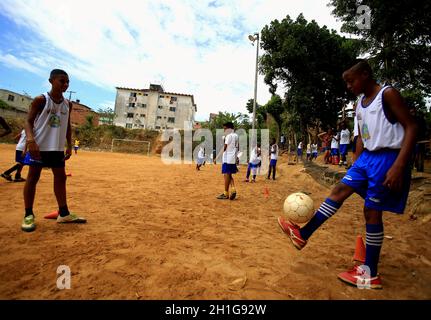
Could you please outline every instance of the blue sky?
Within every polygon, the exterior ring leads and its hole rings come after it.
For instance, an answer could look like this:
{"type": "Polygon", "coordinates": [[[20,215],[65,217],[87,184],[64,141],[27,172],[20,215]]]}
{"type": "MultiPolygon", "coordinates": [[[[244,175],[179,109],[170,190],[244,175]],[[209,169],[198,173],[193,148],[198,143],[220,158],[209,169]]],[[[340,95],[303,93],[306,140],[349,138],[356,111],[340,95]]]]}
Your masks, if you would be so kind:
{"type": "MultiPolygon", "coordinates": [[[[6,89],[35,96],[49,89],[48,74],[52,68],[63,68],[69,73],[71,80],[70,90],[76,91],[71,97],[94,109],[114,107],[116,86],[139,88],[148,88],[150,83],[161,83],[168,92],[193,94],[198,108],[197,120],[207,120],[210,112],[226,111],[233,112],[246,112],[245,103],[253,96],[255,47],[251,46],[247,36],[258,31],[275,19],[282,19],[288,14],[294,19],[301,11],[308,20],[315,20],[320,24],[339,30],[340,24],[331,15],[326,0],[281,1],[275,0],[202,1],[174,0],[153,1],[127,0],[86,1],[82,0],[1,0],[0,6],[0,88],[6,89]]],[[[259,76],[257,101],[261,104],[266,103],[270,95],[261,75],[259,76]]]]}

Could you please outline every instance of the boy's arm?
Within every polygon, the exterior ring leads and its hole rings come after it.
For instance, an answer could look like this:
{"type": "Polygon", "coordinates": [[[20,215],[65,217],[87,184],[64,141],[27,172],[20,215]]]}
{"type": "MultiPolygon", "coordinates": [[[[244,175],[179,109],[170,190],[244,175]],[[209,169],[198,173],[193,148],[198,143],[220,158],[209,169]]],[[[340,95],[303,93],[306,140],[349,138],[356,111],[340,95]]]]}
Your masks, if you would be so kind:
{"type": "Polygon", "coordinates": [[[65,160],[67,160],[71,157],[72,153],[72,132],[71,127],[70,120],[72,109],[72,104],[69,100],[69,113],[67,130],[66,134],[67,146],[65,158],[65,160]]]}
{"type": "Polygon", "coordinates": [[[1,137],[5,136],[11,133],[12,131],[10,127],[4,119],[3,117],[0,117],[0,124],[3,128],[6,131],[0,134],[0,138],[1,137]]]}
{"type": "Polygon", "coordinates": [[[25,150],[29,151],[32,158],[37,160],[41,160],[40,154],[39,147],[35,141],[33,133],[34,133],[34,122],[37,116],[41,111],[44,106],[45,102],[45,97],[41,95],[35,98],[32,102],[30,106],[28,116],[25,125],[26,141],[26,145],[25,150]]]}
{"type": "Polygon", "coordinates": [[[403,182],[403,174],[405,170],[409,170],[408,165],[410,158],[414,148],[418,129],[413,117],[409,112],[399,92],[393,88],[389,88],[384,92],[383,96],[390,115],[404,127],[405,134],[401,149],[396,160],[386,174],[386,178],[383,184],[392,190],[397,191],[401,190],[403,182]]]}

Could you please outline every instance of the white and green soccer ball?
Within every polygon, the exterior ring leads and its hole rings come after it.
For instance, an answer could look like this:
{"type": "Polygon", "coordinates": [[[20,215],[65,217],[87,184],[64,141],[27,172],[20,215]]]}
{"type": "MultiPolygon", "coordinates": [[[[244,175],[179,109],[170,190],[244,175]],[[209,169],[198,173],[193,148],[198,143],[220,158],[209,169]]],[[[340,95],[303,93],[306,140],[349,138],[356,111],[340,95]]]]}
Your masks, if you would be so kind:
{"type": "Polygon", "coordinates": [[[284,203],[284,212],[287,219],[293,223],[298,224],[302,224],[308,222],[314,215],[314,204],[312,198],[305,194],[301,192],[297,192],[289,195],[286,199],[284,203]]]}

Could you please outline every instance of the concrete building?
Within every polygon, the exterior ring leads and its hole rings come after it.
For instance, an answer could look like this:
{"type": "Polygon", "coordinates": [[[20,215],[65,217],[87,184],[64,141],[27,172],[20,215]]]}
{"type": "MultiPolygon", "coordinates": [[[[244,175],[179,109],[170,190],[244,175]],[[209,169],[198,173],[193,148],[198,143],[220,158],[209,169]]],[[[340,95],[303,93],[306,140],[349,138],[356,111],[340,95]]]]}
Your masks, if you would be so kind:
{"type": "Polygon", "coordinates": [[[165,92],[161,85],[150,84],[149,89],[134,89],[130,88],[116,87],[117,91],[115,106],[115,112],[116,116],[114,122],[115,125],[133,129],[137,128],[157,130],[166,129],[191,129],[193,126],[195,114],[197,110],[193,95],[177,93],[165,92]],[[187,127],[185,128],[184,122],[187,122],[187,127]]]}
{"type": "Polygon", "coordinates": [[[0,100],[4,101],[11,108],[0,108],[0,116],[15,118],[26,118],[28,111],[30,105],[33,100],[30,96],[14,92],[4,89],[0,89],[0,100]]]}

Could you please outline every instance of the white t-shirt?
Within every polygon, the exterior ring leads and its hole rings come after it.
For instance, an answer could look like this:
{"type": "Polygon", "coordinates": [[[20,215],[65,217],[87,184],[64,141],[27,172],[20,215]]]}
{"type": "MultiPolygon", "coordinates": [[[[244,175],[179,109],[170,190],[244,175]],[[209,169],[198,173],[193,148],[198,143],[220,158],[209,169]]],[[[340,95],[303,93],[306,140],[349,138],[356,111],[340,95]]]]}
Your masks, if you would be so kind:
{"type": "Polygon", "coordinates": [[[271,160],[277,160],[278,158],[278,146],[277,144],[273,144],[271,147],[271,155],[270,153],[271,160]]]}
{"type": "Polygon", "coordinates": [[[318,144],[311,144],[311,149],[313,153],[317,153],[318,146],[316,145],[318,144]]]}
{"type": "Polygon", "coordinates": [[[343,129],[345,130],[341,130],[340,137],[340,144],[349,144],[350,142],[350,131],[347,129],[343,129]]]}
{"type": "Polygon", "coordinates": [[[20,138],[16,146],[16,151],[24,151],[26,143],[26,137],[25,130],[22,130],[20,138]]]}
{"type": "Polygon", "coordinates": [[[223,153],[223,163],[232,164],[236,164],[236,158],[239,147],[239,140],[238,135],[234,132],[232,132],[225,136],[225,145],[227,145],[226,149],[223,153]]]}
{"type": "Polygon", "coordinates": [[[338,149],[339,147],[339,141],[335,140],[338,139],[339,139],[339,133],[336,133],[332,139],[331,144],[331,149],[338,149]]]}
{"type": "Polygon", "coordinates": [[[368,106],[363,106],[363,99],[361,98],[356,109],[357,115],[356,115],[364,147],[369,151],[375,151],[383,148],[396,149],[401,149],[405,134],[403,126],[399,122],[391,123],[386,117],[383,107],[383,96],[384,90],[388,88],[388,86],[384,86],[368,106]]]}
{"type": "Polygon", "coordinates": [[[204,153],[204,149],[201,147],[198,152],[198,158],[202,159],[203,158],[205,157],[204,153]]]}
{"type": "Polygon", "coordinates": [[[260,161],[260,156],[258,156],[258,152],[260,151],[260,148],[256,147],[251,151],[250,159],[250,163],[256,165],[254,164],[258,164],[260,161]]]}
{"type": "Polygon", "coordinates": [[[299,142],[298,147],[298,149],[302,149],[302,142],[299,142]]]}
{"type": "Polygon", "coordinates": [[[306,154],[307,153],[311,153],[311,144],[307,144],[306,154]]]}

